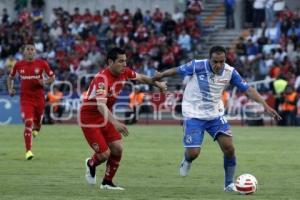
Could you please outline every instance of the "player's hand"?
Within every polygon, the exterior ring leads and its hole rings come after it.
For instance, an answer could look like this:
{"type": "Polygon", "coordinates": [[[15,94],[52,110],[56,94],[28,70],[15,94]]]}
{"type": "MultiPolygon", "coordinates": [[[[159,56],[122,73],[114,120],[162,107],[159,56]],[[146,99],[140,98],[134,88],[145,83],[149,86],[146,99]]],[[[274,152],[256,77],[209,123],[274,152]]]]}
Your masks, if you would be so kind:
{"type": "Polygon", "coordinates": [[[282,120],[282,118],[274,109],[267,105],[265,107],[266,112],[270,114],[274,119],[278,120],[282,120]]]}
{"type": "Polygon", "coordinates": [[[44,87],[45,85],[45,83],[43,79],[40,79],[38,80],[40,85],[44,87]]]}
{"type": "Polygon", "coordinates": [[[16,92],[15,89],[10,89],[8,92],[11,97],[13,97],[14,96],[16,92]]]}
{"type": "Polygon", "coordinates": [[[153,82],[158,81],[159,81],[163,78],[163,74],[160,72],[156,72],[156,73],[152,78],[153,82]]]}
{"type": "Polygon", "coordinates": [[[124,137],[125,135],[125,137],[129,135],[128,129],[127,129],[126,125],[122,123],[117,121],[114,125],[118,132],[120,132],[124,137]]]}
{"type": "Polygon", "coordinates": [[[155,81],[155,85],[160,89],[160,92],[165,92],[167,89],[167,82],[163,82],[155,81]]]}

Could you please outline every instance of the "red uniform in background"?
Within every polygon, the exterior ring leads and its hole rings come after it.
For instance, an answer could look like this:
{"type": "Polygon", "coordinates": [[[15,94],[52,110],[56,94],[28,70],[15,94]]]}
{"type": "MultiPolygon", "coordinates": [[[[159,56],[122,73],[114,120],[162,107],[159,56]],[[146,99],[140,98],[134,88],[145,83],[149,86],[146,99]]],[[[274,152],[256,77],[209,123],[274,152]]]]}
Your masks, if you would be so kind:
{"type": "Polygon", "coordinates": [[[13,68],[10,74],[10,78],[14,78],[18,72],[21,82],[20,95],[21,115],[25,125],[24,135],[26,150],[27,151],[31,150],[32,137],[30,127],[38,131],[40,130],[45,104],[45,100],[44,89],[40,82],[43,78],[44,73],[49,77],[55,76],[53,72],[50,68],[46,61],[38,59],[31,61],[22,60],[17,62],[13,68]],[[32,124],[25,124],[30,123],[32,124]]]}

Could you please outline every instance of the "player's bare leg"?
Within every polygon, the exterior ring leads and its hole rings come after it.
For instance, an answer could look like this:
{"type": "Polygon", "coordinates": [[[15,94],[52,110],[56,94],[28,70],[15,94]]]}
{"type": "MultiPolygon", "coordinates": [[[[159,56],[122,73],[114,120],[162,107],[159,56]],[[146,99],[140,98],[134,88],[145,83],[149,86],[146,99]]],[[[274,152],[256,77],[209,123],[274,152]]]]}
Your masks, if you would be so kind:
{"type": "Polygon", "coordinates": [[[235,151],[232,139],[232,137],[224,134],[218,136],[217,140],[222,151],[224,155],[224,167],[225,175],[224,186],[224,191],[235,191],[235,188],[233,180],[234,175],[236,166],[236,160],[235,151]]]}
{"type": "Polygon", "coordinates": [[[87,158],[85,162],[86,170],[86,175],[85,175],[87,183],[92,185],[96,184],[96,167],[102,163],[103,163],[108,159],[110,154],[110,150],[108,148],[107,151],[106,151],[102,153],[95,153],[91,158],[87,158]]]}
{"type": "Polygon", "coordinates": [[[24,130],[24,137],[26,152],[25,157],[27,160],[31,160],[34,156],[32,152],[31,153],[32,141],[32,136],[33,120],[31,119],[25,119],[24,122],[25,127],[24,130]]]}
{"type": "Polygon", "coordinates": [[[118,169],[120,161],[122,156],[123,146],[123,142],[122,140],[119,140],[109,143],[109,147],[111,151],[111,152],[106,164],[106,170],[104,178],[100,187],[102,189],[120,190],[124,190],[124,188],[117,186],[112,182],[112,180],[116,173],[118,169]]]}
{"type": "Polygon", "coordinates": [[[196,147],[197,148],[193,147],[194,148],[186,148],[185,152],[184,157],[180,165],[180,171],[179,169],[180,176],[184,177],[187,176],[189,171],[191,167],[192,161],[198,157],[200,153],[201,149],[202,148],[196,147]]]}

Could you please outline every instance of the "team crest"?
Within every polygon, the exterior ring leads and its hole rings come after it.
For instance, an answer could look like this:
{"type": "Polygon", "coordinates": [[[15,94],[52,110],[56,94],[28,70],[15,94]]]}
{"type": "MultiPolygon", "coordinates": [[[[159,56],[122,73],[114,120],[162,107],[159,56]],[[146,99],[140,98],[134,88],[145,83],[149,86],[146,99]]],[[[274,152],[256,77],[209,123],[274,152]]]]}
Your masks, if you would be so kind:
{"type": "Polygon", "coordinates": [[[20,71],[21,74],[24,74],[25,72],[24,68],[23,70],[22,68],[20,71]]]}
{"type": "Polygon", "coordinates": [[[35,74],[39,74],[39,69],[37,68],[35,68],[34,71],[35,74]]]}
{"type": "Polygon", "coordinates": [[[192,137],[193,136],[189,135],[186,137],[186,142],[187,144],[191,144],[192,142],[192,137]]]}
{"type": "Polygon", "coordinates": [[[104,94],[105,92],[105,87],[104,83],[98,83],[98,89],[96,91],[97,94],[104,94]]]}

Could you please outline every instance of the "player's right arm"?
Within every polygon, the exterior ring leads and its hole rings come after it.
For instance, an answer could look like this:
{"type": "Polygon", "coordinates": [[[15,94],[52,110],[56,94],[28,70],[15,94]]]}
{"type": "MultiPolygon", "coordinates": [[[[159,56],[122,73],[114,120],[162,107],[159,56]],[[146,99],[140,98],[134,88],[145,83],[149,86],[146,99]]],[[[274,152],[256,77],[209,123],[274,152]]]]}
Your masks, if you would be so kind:
{"type": "Polygon", "coordinates": [[[16,63],[13,67],[7,79],[7,84],[8,92],[10,96],[14,96],[16,92],[14,88],[13,89],[14,83],[14,78],[17,72],[18,64],[16,63]]]}
{"type": "Polygon", "coordinates": [[[169,69],[162,72],[158,72],[152,77],[153,81],[159,81],[164,78],[167,77],[174,76],[178,74],[185,75],[192,75],[194,71],[194,65],[195,61],[194,60],[190,61],[190,62],[185,64],[178,67],[174,67],[169,69]]]}
{"type": "Polygon", "coordinates": [[[92,82],[90,86],[89,90],[87,93],[87,98],[90,99],[96,98],[97,108],[98,110],[106,120],[113,124],[116,129],[125,136],[128,136],[129,133],[125,125],[118,121],[113,115],[107,106],[107,96],[108,90],[107,85],[107,81],[106,77],[102,75],[98,75],[92,82]]]}
{"type": "Polygon", "coordinates": [[[104,103],[102,99],[97,99],[97,107],[99,112],[101,113],[103,117],[113,124],[116,129],[125,136],[128,136],[129,134],[127,127],[122,123],[120,122],[116,119],[108,108],[106,104],[107,103],[104,103]]]}

